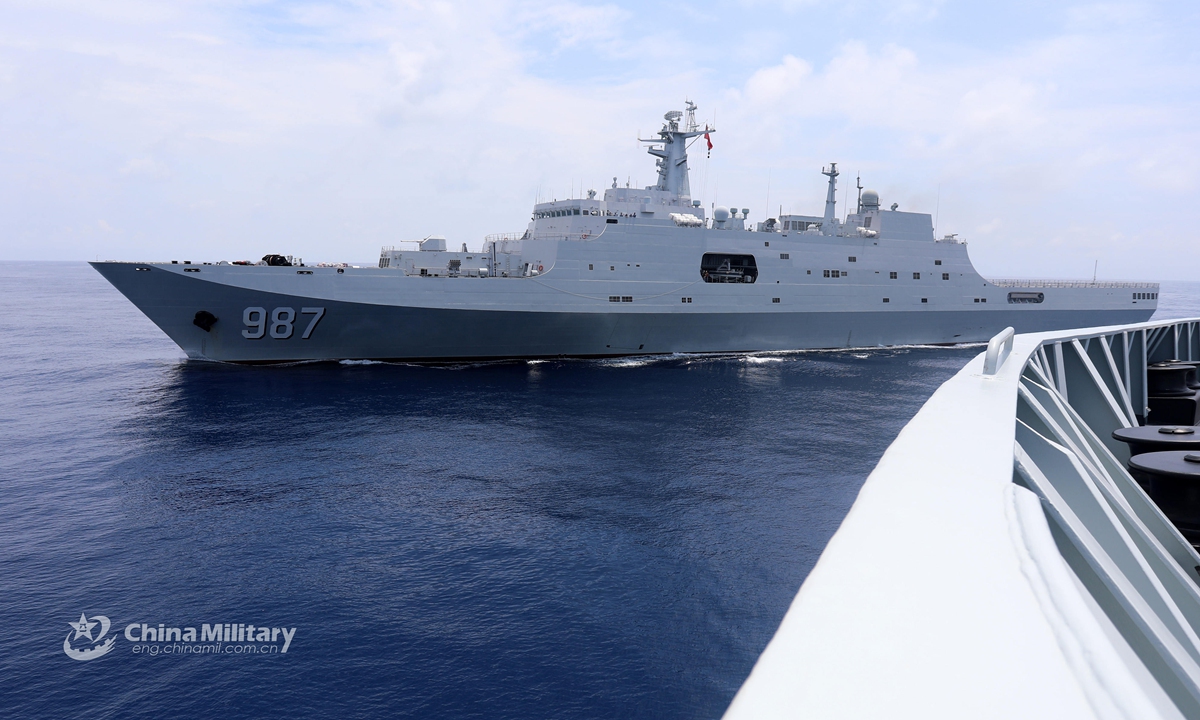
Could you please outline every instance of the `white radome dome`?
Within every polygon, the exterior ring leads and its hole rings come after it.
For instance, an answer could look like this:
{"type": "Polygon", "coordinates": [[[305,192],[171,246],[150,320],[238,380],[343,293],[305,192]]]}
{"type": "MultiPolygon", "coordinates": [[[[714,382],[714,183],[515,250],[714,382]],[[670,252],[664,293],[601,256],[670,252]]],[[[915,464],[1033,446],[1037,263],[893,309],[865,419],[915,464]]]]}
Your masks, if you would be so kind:
{"type": "Polygon", "coordinates": [[[717,206],[714,210],[713,217],[717,222],[724,222],[730,219],[730,212],[728,208],[723,206],[717,206]]]}
{"type": "Polygon", "coordinates": [[[862,195],[862,204],[865,209],[878,209],[880,202],[879,194],[873,190],[865,190],[862,195]]]}

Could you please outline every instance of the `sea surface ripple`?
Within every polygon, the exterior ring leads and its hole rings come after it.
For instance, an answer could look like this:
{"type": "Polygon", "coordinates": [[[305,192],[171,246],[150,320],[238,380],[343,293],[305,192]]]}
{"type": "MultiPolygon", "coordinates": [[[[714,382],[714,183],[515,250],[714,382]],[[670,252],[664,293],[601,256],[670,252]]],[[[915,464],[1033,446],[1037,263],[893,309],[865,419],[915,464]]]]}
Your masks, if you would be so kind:
{"type": "MultiPolygon", "coordinates": [[[[0,657],[0,713],[8,717],[611,718],[716,718],[730,702],[882,452],[931,393],[977,352],[978,347],[459,365],[438,367],[361,363],[249,367],[185,361],[177,347],[87,265],[76,263],[22,263],[0,267],[0,478],[0,604],[4,652],[0,657]],[[263,656],[135,654],[122,629],[141,622],[171,626],[236,623],[298,628],[287,653],[263,656]],[[109,616],[118,641],[110,655],[84,663],[67,658],[61,644],[80,614],[109,616]]],[[[1188,286],[1175,312],[1196,311],[1197,286],[1188,286]]]]}

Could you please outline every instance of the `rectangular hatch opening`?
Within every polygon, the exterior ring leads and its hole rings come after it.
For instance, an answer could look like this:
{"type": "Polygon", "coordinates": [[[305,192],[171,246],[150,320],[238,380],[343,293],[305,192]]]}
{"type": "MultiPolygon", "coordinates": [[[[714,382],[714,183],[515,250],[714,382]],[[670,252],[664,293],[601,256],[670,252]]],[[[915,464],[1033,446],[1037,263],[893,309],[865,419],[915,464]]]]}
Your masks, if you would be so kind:
{"type": "Polygon", "coordinates": [[[759,275],[755,259],[753,255],[718,253],[705,253],[702,258],[700,273],[703,280],[709,283],[754,283],[759,275]]]}

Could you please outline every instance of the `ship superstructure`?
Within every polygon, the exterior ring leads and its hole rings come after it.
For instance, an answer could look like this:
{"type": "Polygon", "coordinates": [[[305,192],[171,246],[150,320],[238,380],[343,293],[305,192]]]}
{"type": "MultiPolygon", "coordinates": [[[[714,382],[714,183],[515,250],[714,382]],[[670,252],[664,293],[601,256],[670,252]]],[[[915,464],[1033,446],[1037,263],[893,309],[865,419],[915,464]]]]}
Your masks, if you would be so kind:
{"type": "Polygon", "coordinates": [[[536,203],[525,231],[487,236],[479,252],[450,249],[445,237],[430,237],[407,248],[384,247],[377,267],[303,266],[275,254],[256,264],[96,262],[94,266],[192,357],[237,362],[269,362],[321,359],[397,359],[423,361],[514,358],[591,357],[680,352],[737,352],[983,341],[1010,324],[1023,332],[1145,321],[1155,312],[1158,284],[985,280],[972,267],[965,244],[951,234],[935,240],[931,215],[883,207],[877,192],[861,190],[856,210],[839,219],[836,206],[838,167],[823,169],[829,183],[823,216],[785,215],[751,224],[749,208],[714,207],[710,216],[690,194],[688,142],[709,141],[716,129],[696,124],[694,103],[685,110],[668,112],[657,137],[645,141],[657,164],[657,183],[640,189],[613,182],[602,196],[536,203]]]}

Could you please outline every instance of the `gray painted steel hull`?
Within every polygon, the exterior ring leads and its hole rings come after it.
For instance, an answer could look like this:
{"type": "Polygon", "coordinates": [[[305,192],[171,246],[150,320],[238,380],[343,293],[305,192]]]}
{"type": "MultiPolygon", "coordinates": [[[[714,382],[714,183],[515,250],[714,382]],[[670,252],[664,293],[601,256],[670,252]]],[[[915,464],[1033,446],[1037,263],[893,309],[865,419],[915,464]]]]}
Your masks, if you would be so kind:
{"type": "MultiPolygon", "coordinates": [[[[349,359],[444,361],[510,358],[587,357],[669,353],[712,353],[972,342],[984,341],[1009,325],[1023,332],[1130,323],[1148,320],[1154,307],[1079,309],[996,304],[988,308],[887,307],[886,311],[807,309],[800,298],[756,312],[728,306],[711,312],[694,306],[673,306],[674,294],[657,307],[617,305],[546,309],[511,309],[476,300],[475,307],[436,307],[378,302],[351,301],[259,289],[184,275],[177,266],[118,263],[91,263],[191,357],[234,362],[271,362],[349,359]],[[319,307],[326,311],[307,340],[301,337],[308,316],[297,320],[289,338],[246,338],[242,312],[248,307],[319,307]],[[192,323],[197,311],[202,309],[219,318],[208,332],[192,323]]],[[[423,282],[422,290],[438,282],[451,289],[468,282],[478,291],[527,281],[508,279],[418,279],[369,270],[400,288],[423,282]]],[[[295,271],[289,268],[265,268],[278,276],[295,283],[295,271]]],[[[348,274],[330,282],[354,281],[348,274]]],[[[247,272],[236,267],[218,273],[247,272]]],[[[770,294],[781,289],[759,288],[770,294]]]]}

